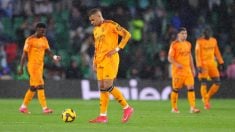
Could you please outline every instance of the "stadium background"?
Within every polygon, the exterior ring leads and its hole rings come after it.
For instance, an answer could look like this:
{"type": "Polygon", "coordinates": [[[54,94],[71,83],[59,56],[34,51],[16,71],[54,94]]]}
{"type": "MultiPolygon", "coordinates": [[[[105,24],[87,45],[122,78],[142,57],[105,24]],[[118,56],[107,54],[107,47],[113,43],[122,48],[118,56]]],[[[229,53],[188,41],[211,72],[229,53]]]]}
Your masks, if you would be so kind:
{"type": "MultiPolygon", "coordinates": [[[[137,0],[0,0],[0,80],[0,97],[23,97],[23,92],[20,96],[18,90],[23,87],[27,90],[27,82],[28,76],[26,71],[22,77],[16,74],[25,38],[33,32],[34,27],[37,22],[45,22],[47,25],[47,36],[50,42],[51,49],[57,54],[62,55],[62,60],[60,64],[54,65],[46,56],[44,78],[49,82],[49,97],[58,97],[50,93],[56,89],[68,89],[65,84],[73,84],[70,89],[80,88],[80,81],[85,79],[90,80],[91,84],[95,84],[95,77],[92,71],[91,66],[93,51],[93,46],[91,34],[92,28],[88,20],[87,13],[88,10],[95,7],[101,7],[105,18],[114,20],[131,32],[132,38],[124,50],[120,52],[121,57],[121,61],[118,80],[126,82],[131,79],[136,79],[140,84],[143,80],[149,83],[143,83],[143,87],[155,85],[159,87],[162,82],[167,82],[159,90],[170,84],[169,64],[167,60],[167,53],[170,43],[175,37],[175,33],[180,26],[185,26],[188,30],[189,34],[188,38],[194,48],[196,38],[200,36],[202,29],[208,26],[212,28],[214,36],[218,39],[220,49],[222,53],[225,63],[225,70],[220,72],[224,83],[223,83],[219,97],[230,97],[234,98],[233,82],[232,81],[235,72],[227,72],[227,68],[231,66],[235,71],[235,61],[234,57],[235,53],[235,5],[233,0],[137,0]],[[60,85],[54,85],[59,83],[60,85]]],[[[58,93],[59,98],[65,94],[58,93]]],[[[74,94],[70,96],[76,97],[74,94]]]]}

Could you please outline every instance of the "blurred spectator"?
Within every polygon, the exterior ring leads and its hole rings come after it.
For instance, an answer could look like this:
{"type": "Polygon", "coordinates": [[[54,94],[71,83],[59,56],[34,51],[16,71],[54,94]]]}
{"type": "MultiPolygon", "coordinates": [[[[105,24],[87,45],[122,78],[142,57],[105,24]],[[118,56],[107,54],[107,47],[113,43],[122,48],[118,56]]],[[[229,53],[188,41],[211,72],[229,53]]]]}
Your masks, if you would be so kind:
{"type": "Polygon", "coordinates": [[[233,60],[234,55],[233,55],[231,47],[228,45],[227,45],[224,50],[222,55],[224,60],[225,67],[226,67],[231,64],[232,61],[230,60],[233,60]]]}
{"type": "Polygon", "coordinates": [[[168,70],[169,64],[166,51],[162,50],[154,56],[153,65],[154,63],[153,67],[154,65],[154,77],[157,79],[167,79],[168,77],[168,73],[169,75],[168,70]]]}
{"type": "Polygon", "coordinates": [[[10,74],[10,68],[8,67],[4,67],[1,72],[0,75],[0,80],[12,80],[13,78],[10,74]]]}
{"type": "Polygon", "coordinates": [[[3,44],[0,44],[0,62],[1,66],[0,64],[0,69],[6,67],[7,67],[7,61],[6,52],[5,52],[3,44]]]}
{"type": "Polygon", "coordinates": [[[229,65],[228,66],[226,71],[227,75],[227,78],[230,79],[235,79],[235,58],[231,61],[233,62],[229,65]]]}
{"type": "Polygon", "coordinates": [[[134,19],[131,20],[131,26],[130,30],[132,37],[133,42],[134,44],[138,44],[142,41],[143,37],[143,34],[144,22],[142,18],[141,13],[137,14],[134,18],[134,19]]]}
{"type": "Polygon", "coordinates": [[[69,79],[81,79],[82,78],[82,74],[78,66],[78,65],[77,61],[73,60],[71,60],[70,64],[67,70],[66,71],[66,78],[69,79]]]}
{"type": "Polygon", "coordinates": [[[34,5],[34,13],[37,15],[50,15],[53,11],[53,6],[51,1],[49,0],[35,0],[34,5]]]}

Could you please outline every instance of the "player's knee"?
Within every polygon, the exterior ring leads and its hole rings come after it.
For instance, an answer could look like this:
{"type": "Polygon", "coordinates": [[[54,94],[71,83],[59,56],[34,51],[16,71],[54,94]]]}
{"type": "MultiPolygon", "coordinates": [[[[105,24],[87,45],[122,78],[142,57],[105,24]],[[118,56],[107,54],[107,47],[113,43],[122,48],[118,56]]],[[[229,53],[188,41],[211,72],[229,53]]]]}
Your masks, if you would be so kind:
{"type": "Polygon", "coordinates": [[[43,90],[44,88],[44,86],[43,85],[39,85],[38,87],[37,85],[37,90],[43,90]]]}
{"type": "Polygon", "coordinates": [[[220,78],[212,78],[213,83],[217,85],[221,85],[221,81],[220,78]]]}
{"type": "Polygon", "coordinates": [[[201,84],[207,84],[207,79],[205,78],[201,78],[203,79],[200,79],[201,84]]]}
{"type": "Polygon", "coordinates": [[[188,92],[194,92],[194,88],[190,88],[189,87],[188,92]]]}
{"type": "Polygon", "coordinates": [[[29,87],[31,88],[29,88],[31,92],[35,92],[37,90],[36,87],[32,86],[29,87]]]}
{"type": "Polygon", "coordinates": [[[114,86],[112,84],[112,86],[105,88],[100,88],[100,91],[103,92],[111,92],[113,90],[114,86]]]}
{"type": "Polygon", "coordinates": [[[172,92],[178,93],[179,89],[178,88],[174,88],[173,87],[172,92]]]}

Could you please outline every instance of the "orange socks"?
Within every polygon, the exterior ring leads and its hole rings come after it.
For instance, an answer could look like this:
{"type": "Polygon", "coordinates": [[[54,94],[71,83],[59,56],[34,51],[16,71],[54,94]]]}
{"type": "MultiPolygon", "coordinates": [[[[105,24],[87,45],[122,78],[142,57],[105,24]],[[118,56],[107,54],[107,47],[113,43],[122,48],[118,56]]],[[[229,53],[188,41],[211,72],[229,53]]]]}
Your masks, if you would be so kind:
{"type": "Polygon", "coordinates": [[[107,114],[107,109],[109,101],[109,92],[105,92],[101,91],[103,92],[100,91],[100,115],[102,116],[106,116],[107,114]]]}
{"type": "Polygon", "coordinates": [[[192,88],[192,90],[188,90],[187,94],[188,96],[188,100],[191,108],[194,108],[195,106],[195,92],[192,88]]]}
{"type": "Polygon", "coordinates": [[[35,95],[35,91],[31,91],[29,88],[28,91],[26,92],[23,102],[23,104],[26,108],[34,96],[35,95]]]}
{"type": "Polygon", "coordinates": [[[208,92],[208,96],[209,100],[216,92],[217,94],[218,88],[219,90],[220,85],[216,84],[213,84],[208,92]]]}
{"type": "Polygon", "coordinates": [[[126,100],[119,89],[116,87],[115,86],[111,92],[110,92],[119,103],[121,104],[122,108],[124,108],[128,107],[128,104],[126,100]]]}
{"type": "Polygon", "coordinates": [[[201,84],[201,85],[200,89],[202,100],[205,104],[207,100],[207,85],[205,84],[201,84]]]}
{"type": "Polygon", "coordinates": [[[177,103],[178,101],[178,92],[176,92],[172,91],[171,94],[171,105],[173,109],[178,109],[177,103]]]}
{"type": "Polygon", "coordinates": [[[45,94],[45,93],[44,89],[38,89],[37,91],[38,99],[43,109],[47,107],[46,99],[45,94]]]}

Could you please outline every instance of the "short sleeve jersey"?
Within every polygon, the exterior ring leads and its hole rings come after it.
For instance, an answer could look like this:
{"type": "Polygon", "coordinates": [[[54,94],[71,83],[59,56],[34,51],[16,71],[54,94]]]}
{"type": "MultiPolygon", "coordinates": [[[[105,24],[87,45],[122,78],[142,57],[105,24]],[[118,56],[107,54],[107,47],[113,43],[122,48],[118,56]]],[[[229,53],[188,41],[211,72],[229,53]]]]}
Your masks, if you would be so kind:
{"type": "Polygon", "coordinates": [[[172,68],[172,74],[173,76],[178,75],[182,75],[191,73],[191,68],[190,64],[191,60],[191,43],[187,41],[185,41],[181,42],[177,40],[176,40],[172,42],[170,47],[168,55],[172,57],[176,62],[182,65],[183,65],[183,69],[178,69],[173,63],[172,68]]]}
{"type": "Polygon", "coordinates": [[[44,58],[45,50],[50,48],[49,47],[49,46],[47,38],[45,37],[38,38],[33,36],[32,34],[31,36],[30,36],[26,39],[24,47],[24,51],[26,51],[28,55],[28,65],[32,65],[36,64],[39,65],[43,65],[44,63],[44,58]]]}

